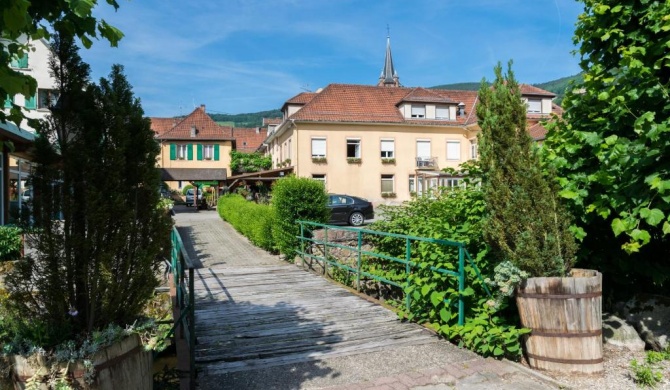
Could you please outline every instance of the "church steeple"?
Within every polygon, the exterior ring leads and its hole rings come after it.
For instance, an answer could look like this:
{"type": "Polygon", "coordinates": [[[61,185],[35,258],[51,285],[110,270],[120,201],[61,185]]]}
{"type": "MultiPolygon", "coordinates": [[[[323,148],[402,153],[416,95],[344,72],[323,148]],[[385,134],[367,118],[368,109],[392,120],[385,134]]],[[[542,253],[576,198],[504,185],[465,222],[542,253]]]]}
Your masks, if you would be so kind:
{"type": "Polygon", "coordinates": [[[378,83],[378,86],[393,87],[400,87],[399,78],[394,68],[393,63],[391,51],[390,40],[390,32],[387,36],[387,43],[385,61],[378,83]]]}

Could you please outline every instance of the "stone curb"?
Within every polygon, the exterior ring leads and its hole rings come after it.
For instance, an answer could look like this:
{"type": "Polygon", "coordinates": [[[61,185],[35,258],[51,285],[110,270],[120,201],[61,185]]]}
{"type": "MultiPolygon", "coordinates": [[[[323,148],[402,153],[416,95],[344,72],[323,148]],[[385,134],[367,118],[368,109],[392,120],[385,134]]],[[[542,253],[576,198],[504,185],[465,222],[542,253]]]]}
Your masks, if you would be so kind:
{"type": "Polygon", "coordinates": [[[518,370],[526,374],[534,377],[541,381],[553,386],[559,389],[572,390],[573,388],[563,383],[536,370],[534,370],[519,363],[518,363],[504,359],[498,362],[503,363],[513,367],[518,370]]]}

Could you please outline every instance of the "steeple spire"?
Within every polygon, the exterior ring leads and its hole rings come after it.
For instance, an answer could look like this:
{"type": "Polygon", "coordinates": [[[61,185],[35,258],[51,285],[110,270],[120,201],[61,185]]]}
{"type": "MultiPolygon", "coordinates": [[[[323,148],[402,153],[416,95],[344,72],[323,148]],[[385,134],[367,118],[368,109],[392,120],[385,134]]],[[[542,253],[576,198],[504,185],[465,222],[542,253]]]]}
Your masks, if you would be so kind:
{"type": "Polygon", "coordinates": [[[398,75],[394,68],[393,63],[391,51],[390,40],[390,31],[387,25],[387,45],[386,49],[385,62],[379,79],[378,86],[395,87],[400,86],[399,79],[398,75]]]}

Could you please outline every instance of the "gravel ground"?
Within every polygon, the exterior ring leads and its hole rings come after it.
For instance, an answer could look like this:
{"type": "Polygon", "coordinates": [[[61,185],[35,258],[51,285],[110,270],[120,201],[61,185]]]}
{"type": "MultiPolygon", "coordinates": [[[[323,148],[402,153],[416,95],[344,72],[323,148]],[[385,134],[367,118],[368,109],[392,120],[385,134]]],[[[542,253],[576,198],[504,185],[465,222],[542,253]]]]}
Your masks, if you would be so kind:
{"type": "MultiPolygon", "coordinates": [[[[603,375],[588,375],[560,374],[544,372],[543,373],[569,386],[573,389],[586,390],[597,390],[608,389],[617,390],[642,388],[637,386],[633,379],[633,374],[630,368],[630,363],[634,358],[640,363],[645,361],[645,352],[633,352],[613,346],[604,345],[604,359],[605,371],[603,375]]],[[[663,374],[663,380],[655,389],[670,389],[670,361],[665,361],[658,365],[663,374]]]]}

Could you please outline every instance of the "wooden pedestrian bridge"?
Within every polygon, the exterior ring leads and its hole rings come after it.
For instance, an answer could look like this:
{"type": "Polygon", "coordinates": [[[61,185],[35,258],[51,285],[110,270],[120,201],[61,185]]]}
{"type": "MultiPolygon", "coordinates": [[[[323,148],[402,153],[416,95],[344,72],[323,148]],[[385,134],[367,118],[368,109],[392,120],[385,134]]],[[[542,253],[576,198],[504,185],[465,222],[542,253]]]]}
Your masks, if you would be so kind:
{"type": "Polygon", "coordinates": [[[176,331],[179,368],[183,373],[182,388],[229,389],[358,388],[353,384],[367,383],[372,384],[384,377],[433,368],[444,365],[484,360],[439,338],[432,332],[416,324],[399,321],[395,312],[376,301],[308,270],[300,264],[290,264],[253,246],[226,223],[220,220],[215,211],[176,213],[176,227],[173,231],[173,276],[177,282],[174,288],[175,315],[180,325],[176,331]]]}

